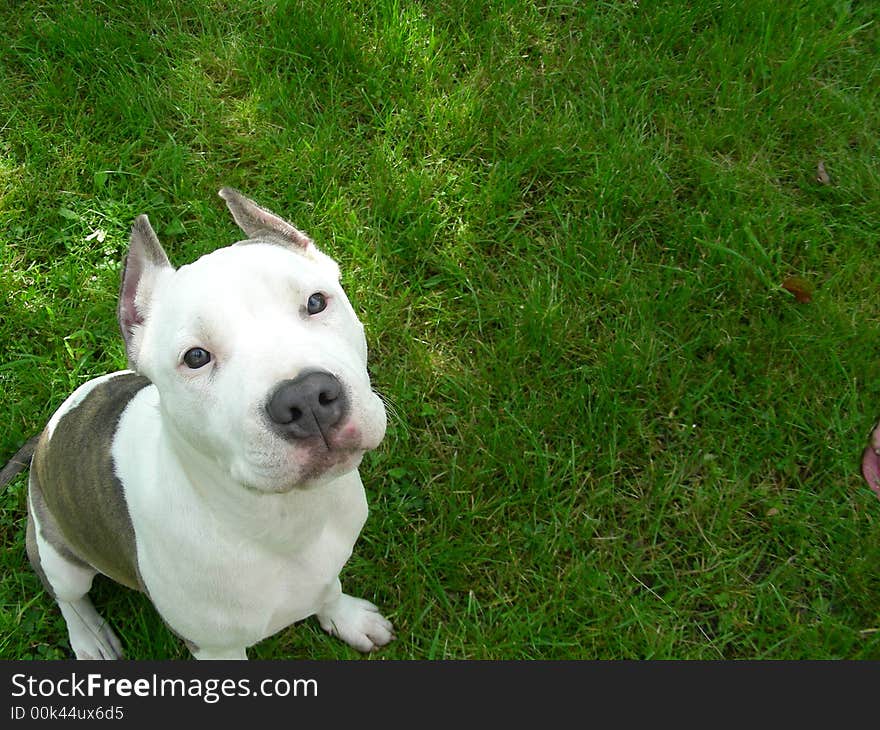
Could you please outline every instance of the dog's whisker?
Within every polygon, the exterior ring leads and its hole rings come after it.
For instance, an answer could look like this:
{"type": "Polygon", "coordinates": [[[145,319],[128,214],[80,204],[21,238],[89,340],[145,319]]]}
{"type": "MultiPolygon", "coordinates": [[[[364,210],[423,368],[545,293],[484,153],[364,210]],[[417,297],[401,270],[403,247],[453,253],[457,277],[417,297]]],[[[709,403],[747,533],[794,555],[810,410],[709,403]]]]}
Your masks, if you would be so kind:
{"type": "Polygon", "coordinates": [[[401,415],[396,403],[387,395],[379,391],[373,390],[374,394],[382,401],[390,420],[405,431],[408,431],[408,425],[405,420],[401,415]]]}

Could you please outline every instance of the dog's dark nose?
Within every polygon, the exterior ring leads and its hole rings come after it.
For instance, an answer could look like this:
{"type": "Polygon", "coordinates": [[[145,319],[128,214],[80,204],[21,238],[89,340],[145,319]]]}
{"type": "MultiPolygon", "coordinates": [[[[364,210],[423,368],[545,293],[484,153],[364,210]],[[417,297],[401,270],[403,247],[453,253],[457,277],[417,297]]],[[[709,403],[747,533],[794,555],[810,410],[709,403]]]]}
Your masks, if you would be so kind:
{"type": "Polygon", "coordinates": [[[266,408],[270,420],[285,436],[295,439],[303,439],[319,435],[326,435],[328,429],[342,420],[346,415],[348,408],[348,401],[342,384],[333,374],[321,371],[314,371],[301,374],[296,379],[281,381],[269,397],[266,408]]]}

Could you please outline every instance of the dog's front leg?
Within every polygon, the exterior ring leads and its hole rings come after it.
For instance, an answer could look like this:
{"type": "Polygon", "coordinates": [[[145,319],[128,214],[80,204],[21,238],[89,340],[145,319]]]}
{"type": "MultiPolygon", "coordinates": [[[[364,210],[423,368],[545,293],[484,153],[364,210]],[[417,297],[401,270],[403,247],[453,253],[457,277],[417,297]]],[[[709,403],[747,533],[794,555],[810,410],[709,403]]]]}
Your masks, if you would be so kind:
{"type": "Polygon", "coordinates": [[[363,599],[353,597],[342,592],[338,578],[331,590],[329,598],[317,615],[321,627],[331,635],[341,639],[354,648],[362,652],[371,652],[389,643],[395,638],[391,622],[381,615],[378,608],[373,604],[363,599]]]}

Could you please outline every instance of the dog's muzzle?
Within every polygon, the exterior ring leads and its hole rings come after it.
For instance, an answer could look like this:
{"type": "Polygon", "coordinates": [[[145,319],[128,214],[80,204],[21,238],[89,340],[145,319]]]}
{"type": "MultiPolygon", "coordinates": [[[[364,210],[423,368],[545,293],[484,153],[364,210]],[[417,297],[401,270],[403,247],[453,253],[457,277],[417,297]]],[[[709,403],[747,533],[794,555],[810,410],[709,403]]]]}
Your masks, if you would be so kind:
{"type": "Polygon", "coordinates": [[[270,421],[278,432],[287,439],[298,440],[320,437],[329,445],[328,433],[347,416],[349,409],[349,401],[342,384],[334,375],[324,371],[312,371],[304,373],[293,379],[280,382],[270,394],[266,407],[266,411],[270,421]]]}

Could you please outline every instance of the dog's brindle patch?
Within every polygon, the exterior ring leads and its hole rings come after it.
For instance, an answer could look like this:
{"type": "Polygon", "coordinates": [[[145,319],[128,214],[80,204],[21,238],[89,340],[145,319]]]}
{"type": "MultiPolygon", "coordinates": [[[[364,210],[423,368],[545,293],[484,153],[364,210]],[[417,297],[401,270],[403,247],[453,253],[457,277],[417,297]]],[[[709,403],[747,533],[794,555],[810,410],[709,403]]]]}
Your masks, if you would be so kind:
{"type": "Polygon", "coordinates": [[[38,444],[31,468],[32,504],[44,538],[63,555],[86,563],[117,582],[137,590],[144,590],[138,569],[135,536],[122,486],[115,472],[111,449],[118,422],[124,409],[135,395],[151,382],[136,373],[124,373],[110,379],[91,390],[80,403],[62,416],[48,440],[45,433],[38,444]]]}
{"type": "Polygon", "coordinates": [[[40,536],[67,561],[84,568],[89,566],[80,557],[72,552],[52,514],[48,509],[35,470],[32,470],[29,482],[29,496],[27,510],[26,545],[26,551],[31,564],[41,581],[43,585],[53,598],[57,598],[54,588],[48,580],[42,567],[36,536],[37,526],[34,515],[39,522],[40,536]]]}

